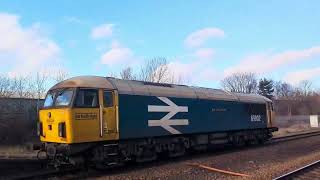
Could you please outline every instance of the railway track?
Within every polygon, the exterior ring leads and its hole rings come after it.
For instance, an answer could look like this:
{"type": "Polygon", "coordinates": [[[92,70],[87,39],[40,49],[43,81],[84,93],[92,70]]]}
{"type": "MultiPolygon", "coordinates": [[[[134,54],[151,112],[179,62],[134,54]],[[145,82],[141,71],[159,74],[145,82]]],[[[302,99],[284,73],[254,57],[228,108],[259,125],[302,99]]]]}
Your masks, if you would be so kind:
{"type": "Polygon", "coordinates": [[[312,163],[295,170],[288,173],[280,176],[276,178],[273,179],[276,180],[289,180],[293,179],[300,180],[298,179],[308,180],[308,179],[312,180],[316,179],[320,179],[320,160],[319,160],[312,163]]]}
{"type": "MultiPolygon", "coordinates": [[[[74,172],[76,172],[82,168],[70,168],[62,170],[40,168],[35,171],[31,172],[26,172],[25,174],[12,176],[8,176],[4,178],[5,179],[39,179],[39,178],[43,179],[51,177],[53,177],[61,175],[70,174],[74,172]]],[[[303,133],[286,136],[272,138],[266,145],[270,145],[279,143],[287,141],[295,140],[314,136],[318,136],[320,135],[320,131],[316,131],[314,132],[303,133]]],[[[230,149],[232,150],[227,150],[227,152],[237,151],[238,150],[234,150],[230,149]]],[[[3,179],[3,178],[0,174],[0,179],[3,179]]],[[[32,160],[32,164],[35,164],[34,160],[33,162],[32,160]]],[[[20,158],[17,162],[18,164],[18,161],[21,162],[20,158]]],[[[14,162],[13,161],[9,164],[13,164],[14,162]]],[[[128,169],[132,169],[132,166],[131,168],[128,169]]],[[[220,152],[216,153],[219,154],[219,153],[220,152]]],[[[43,161],[40,162],[43,163],[43,161]]],[[[117,172],[117,171],[118,170],[114,171],[117,172]]],[[[259,147],[261,146],[256,146],[259,147]]],[[[101,172],[104,173],[106,172],[101,172]]],[[[319,176],[320,178],[320,173],[319,176]]]]}
{"type": "Polygon", "coordinates": [[[312,131],[314,132],[303,133],[299,133],[291,135],[285,136],[275,137],[270,140],[269,143],[271,143],[271,144],[280,142],[285,141],[295,140],[309,137],[316,136],[320,135],[320,131],[312,131]]]}

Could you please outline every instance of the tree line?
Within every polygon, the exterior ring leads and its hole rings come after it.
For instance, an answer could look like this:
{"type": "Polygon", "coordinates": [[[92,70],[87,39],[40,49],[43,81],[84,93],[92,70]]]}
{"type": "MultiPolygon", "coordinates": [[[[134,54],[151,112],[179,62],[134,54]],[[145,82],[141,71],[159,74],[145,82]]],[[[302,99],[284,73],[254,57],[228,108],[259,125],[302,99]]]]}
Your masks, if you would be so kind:
{"type": "MultiPolygon", "coordinates": [[[[320,94],[320,93],[313,90],[312,83],[306,80],[295,86],[283,81],[275,81],[271,79],[265,78],[258,79],[255,73],[247,72],[241,73],[234,73],[224,78],[220,81],[221,86],[223,89],[231,92],[252,94],[259,94],[264,96],[270,99],[297,99],[301,98],[320,94]]],[[[114,74],[108,75],[110,76],[128,80],[136,80],[160,83],[187,84],[190,82],[183,75],[175,74],[173,69],[169,67],[168,61],[164,58],[158,57],[160,58],[153,58],[146,61],[147,62],[135,71],[132,67],[127,67],[121,70],[118,75],[114,74]]]]}
{"type": "MultiPolygon", "coordinates": [[[[225,90],[238,93],[249,93],[260,94],[271,99],[297,99],[304,97],[320,94],[314,91],[310,81],[302,81],[298,86],[294,86],[286,82],[280,81],[275,81],[271,79],[264,78],[258,79],[255,73],[248,72],[242,73],[234,73],[226,77],[220,81],[221,87],[225,90]]],[[[46,92],[50,86],[62,81],[68,77],[68,73],[65,71],[59,70],[53,73],[43,73],[39,72],[25,76],[16,76],[12,77],[0,75],[0,97],[36,98],[44,98],[46,92]]],[[[110,73],[108,76],[121,78],[127,80],[136,80],[159,83],[184,84],[189,84],[189,80],[185,77],[174,72],[174,67],[171,68],[166,58],[161,57],[157,57],[146,60],[144,64],[137,68],[135,68],[128,66],[121,70],[120,70],[118,74],[110,73]]]]}
{"type": "Polygon", "coordinates": [[[275,81],[271,79],[263,78],[258,80],[257,76],[253,73],[247,72],[241,73],[235,73],[228,76],[221,80],[221,84],[222,88],[230,92],[254,94],[260,94],[270,99],[289,99],[317,95],[320,93],[313,90],[312,82],[306,80],[302,81],[297,85],[295,86],[283,81],[275,81]]]}
{"type": "Polygon", "coordinates": [[[0,75],[0,97],[10,98],[14,97],[19,98],[27,98],[40,99],[44,98],[45,95],[49,87],[54,84],[62,81],[68,77],[68,73],[67,72],[62,70],[58,70],[53,73],[38,72],[32,75],[32,74],[23,75],[19,75],[11,77],[7,75],[0,75]]]}
{"type": "Polygon", "coordinates": [[[187,83],[187,79],[181,75],[177,74],[175,74],[172,68],[170,68],[169,64],[166,58],[160,57],[155,57],[157,58],[153,58],[146,60],[146,62],[141,66],[134,71],[134,68],[128,66],[120,71],[119,75],[115,74],[111,74],[108,76],[117,77],[127,80],[136,80],[150,82],[159,83],[163,83],[180,84],[187,83]]]}
{"type": "MultiPolygon", "coordinates": [[[[7,75],[0,75],[0,98],[2,97],[11,98],[9,97],[24,98],[29,98],[40,99],[44,98],[48,89],[53,85],[64,80],[68,77],[68,72],[61,70],[59,70],[52,73],[39,72],[32,74],[16,76],[11,77],[7,75]]],[[[127,80],[136,80],[159,83],[164,83],[179,84],[186,83],[185,79],[180,75],[175,74],[173,70],[169,66],[169,64],[166,58],[158,57],[146,60],[146,62],[138,68],[134,69],[133,67],[128,66],[120,71],[118,75],[111,72],[108,76],[121,78],[127,80]]]]}

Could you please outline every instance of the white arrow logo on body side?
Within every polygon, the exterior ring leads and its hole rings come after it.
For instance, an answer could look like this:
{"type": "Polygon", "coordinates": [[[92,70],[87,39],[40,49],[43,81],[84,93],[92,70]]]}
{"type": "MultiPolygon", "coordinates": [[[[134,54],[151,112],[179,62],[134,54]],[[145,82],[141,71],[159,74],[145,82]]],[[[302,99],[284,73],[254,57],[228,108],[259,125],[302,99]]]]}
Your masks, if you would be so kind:
{"type": "Polygon", "coordinates": [[[148,120],[148,126],[152,127],[153,126],[160,126],[165,129],[172,134],[180,134],[182,133],[170,126],[181,125],[188,125],[189,123],[188,119],[169,119],[171,118],[176,114],[180,112],[188,112],[188,107],[186,106],[178,106],[166,97],[156,97],[168,105],[170,106],[164,106],[148,105],[148,112],[167,112],[169,113],[159,120],[148,120]]]}

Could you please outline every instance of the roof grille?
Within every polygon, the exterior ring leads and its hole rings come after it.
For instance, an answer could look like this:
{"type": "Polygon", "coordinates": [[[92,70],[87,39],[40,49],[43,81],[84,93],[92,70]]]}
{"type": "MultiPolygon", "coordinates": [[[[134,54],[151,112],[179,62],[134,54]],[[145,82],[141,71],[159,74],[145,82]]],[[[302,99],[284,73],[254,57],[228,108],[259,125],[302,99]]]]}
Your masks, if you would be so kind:
{"type": "Polygon", "coordinates": [[[161,83],[147,82],[143,82],[144,86],[145,85],[157,86],[168,87],[172,88],[172,85],[171,84],[161,83]]]}

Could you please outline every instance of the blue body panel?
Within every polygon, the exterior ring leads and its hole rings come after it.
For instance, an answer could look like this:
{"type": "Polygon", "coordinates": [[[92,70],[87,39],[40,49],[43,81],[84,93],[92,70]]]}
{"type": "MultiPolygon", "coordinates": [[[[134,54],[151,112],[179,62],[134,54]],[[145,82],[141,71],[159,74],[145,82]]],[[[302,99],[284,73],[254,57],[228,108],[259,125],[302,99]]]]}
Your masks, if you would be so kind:
{"type": "MultiPolygon", "coordinates": [[[[169,121],[172,119],[187,119],[189,125],[172,125],[171,127],[182,134],[202,133],[213,132],[237,130],[247,129],[266,128],[267,126],[266,108],[265,104],[260,104],[246,103],[234,101],[209,100],[201,99],[180,98],[172,97],[167,97],[168,100],[179,106],[183,106],[188,109],[187,112],[179,112],[169,119],[169,121]]],[[[168,114],[168,112],[148,112],[148,105],[159,106],[169,106],[167,103],[155,96],[128,95],[124,94],[119,94],[119,121],[120,139],[141,138],[145,137],[166,136],[175,134],[160,126],[148,126],[148,120],[159,120],[168,114]]]]}

